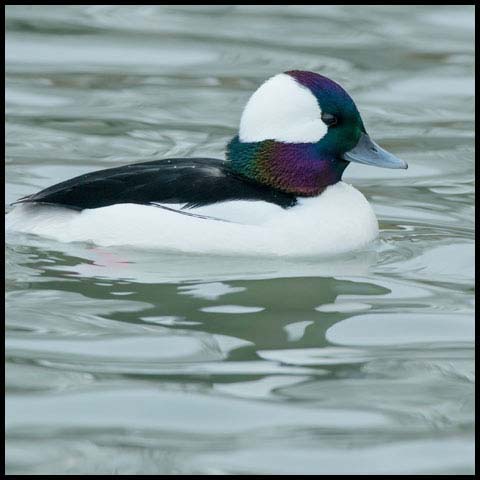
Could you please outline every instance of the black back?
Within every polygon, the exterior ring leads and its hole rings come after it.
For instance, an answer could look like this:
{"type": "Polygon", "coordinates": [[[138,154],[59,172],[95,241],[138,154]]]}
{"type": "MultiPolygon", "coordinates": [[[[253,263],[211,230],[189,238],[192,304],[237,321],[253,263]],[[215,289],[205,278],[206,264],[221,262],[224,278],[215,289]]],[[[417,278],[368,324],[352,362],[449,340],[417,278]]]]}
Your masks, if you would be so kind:
{"type": "Polygon", "coordinates": [[[32,195],[21,198],[16,203],[24,203],[28,202],[54,204],[79,210],[103,207],[123,203],[149,204],[156,203],[185,203],[188,208],[232,200],[258,200],[273,203],[285,208],[295,205],[296,201],[295,196],[249,180],[229,170],[228,163],[218,159],[200,158],[174,158],[133,164],[91,172],[57,184],[32,195]]]}

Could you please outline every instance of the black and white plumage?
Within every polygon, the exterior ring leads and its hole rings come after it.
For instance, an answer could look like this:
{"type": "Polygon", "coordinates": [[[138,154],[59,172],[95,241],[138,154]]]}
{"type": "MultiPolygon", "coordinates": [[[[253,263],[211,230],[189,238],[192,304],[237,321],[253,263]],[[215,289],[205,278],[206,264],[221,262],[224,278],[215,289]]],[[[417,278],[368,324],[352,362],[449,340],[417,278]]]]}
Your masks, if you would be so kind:
{"type": "Polygon", "coordinates": [[[297,199],[293,194],[285,193],[260,183],[251,181],[231,171],[225,161],[207,158],[172,158],[138,163],[91,172],[54,185],[39,192],[19,199],[16,203],[38,203],[56,205],[79,210],[105,207],[110,205],[128,203],[148,205],[155,204],[183,204],[185,208],[192,208],[216,203],[236,200],[263,201],[275,204],[285,208],[295,205],[297,199]]]}
{"type": "Polygon", "coordinates": [[[311,72],[291,71],[271,77],[256,90],[247,103],[240,122],[239,133],[227,146],[227,161],[207,158],[174,158],[133,164],[87,173],[19,199],[16,206],[6,217],[6,230],[39,235],[62,241],[88,241],[100,245],[131,245],[197,253],[289,255],[331,254],[356,249],[372,241],[378,235],[378,223],[370,205],[359,191],[341,181],[342,173],[350,161],[389,168],[406,168],[406,163],[383,150],[369,138],[355,103],[343,88],[325,77],[311,72]]]}

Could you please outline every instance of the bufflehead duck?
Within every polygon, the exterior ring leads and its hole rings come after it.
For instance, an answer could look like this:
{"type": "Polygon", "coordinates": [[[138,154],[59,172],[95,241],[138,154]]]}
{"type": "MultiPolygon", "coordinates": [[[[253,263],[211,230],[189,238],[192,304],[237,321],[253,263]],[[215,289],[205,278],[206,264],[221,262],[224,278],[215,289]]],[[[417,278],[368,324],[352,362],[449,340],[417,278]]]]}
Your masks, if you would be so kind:
{"type": "Polygon", "coordinates": [[[92,172],[70,179],[18,200],[18,205],[7,217],[7,229],[46,236],[62,241],[91,241],[100,245],[134,245],[193,252],[302,255],[343,252],[364,246],[378,235],[378,223],[371,207],[359,191],[341,181],[343,172],[350,162],[389,168],[407,168],[406,162],[385,151],[369,137],[354,101],[340,85],[324,76],[308,71],[293,70],[273,76],[261,85],[249,99],[241,117],[239,132],[226,146],[226,161],[207,158],[172,158],[139,163],[92,172]]]}

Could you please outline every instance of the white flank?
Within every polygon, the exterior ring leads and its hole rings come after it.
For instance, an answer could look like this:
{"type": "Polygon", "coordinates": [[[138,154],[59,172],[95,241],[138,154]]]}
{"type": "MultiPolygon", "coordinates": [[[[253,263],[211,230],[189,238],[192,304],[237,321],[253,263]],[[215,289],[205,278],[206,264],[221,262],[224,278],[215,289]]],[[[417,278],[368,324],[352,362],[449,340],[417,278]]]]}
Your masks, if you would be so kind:
{"type": "Polygon", "coordinates": [[[378,233],[378,224],[373,210],[363,195],[350,185],[340,182],[329,187],[318,197],[301,199],[296,207],[285,209],[263,202],[234,201],[190,210],[186,212],[222,218],[229,221],[220,221],[189,216],[152,206],[121,204],[79,212],[55,207],[28,205],[19,205],[6,216],[6,230],[40,235],[64,242],[87,241],[103,246],[125,245],[181,252],[235,255],[276,255],[295,256],[336,254],[361,248],[374,239],[378,233]]]}
{"type": "Polygon", "coordinates": [[[315,97],[309,89],[299,84],[290,76],[282,73],[271,77],[254,92],[247,103],[241,118],[239,132],[239,139],[243,142],[256,142],[269,139],[291,143],[309,143],[318,142],[327,132],[327,127],[321,119],[321,110],[315,97]]]}

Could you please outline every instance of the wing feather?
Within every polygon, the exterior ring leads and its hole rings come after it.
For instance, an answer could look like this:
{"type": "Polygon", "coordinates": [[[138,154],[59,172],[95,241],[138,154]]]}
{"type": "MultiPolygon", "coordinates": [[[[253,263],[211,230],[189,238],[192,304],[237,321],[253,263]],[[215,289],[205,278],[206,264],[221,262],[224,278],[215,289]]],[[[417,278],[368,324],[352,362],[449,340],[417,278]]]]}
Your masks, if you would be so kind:
{"type": "Polygon", "coordinates": [[[85,174],[49,187],[39,192],[20,199],[16,203],[44,203],[58,205],[78,210],[103,207],[115,204],[124,203],[150,204],[157,203],[167,204],[171,203],[184,204],[187,209],[232,200],[261,200],[277,204],[285,208],[292,206],[296,203],[294,196],[261,184],[252,182],[230,171],[226,162],[217,159],[203,158],[186,159],[173,158],[133,164],[97,171],[85,174]]]}

